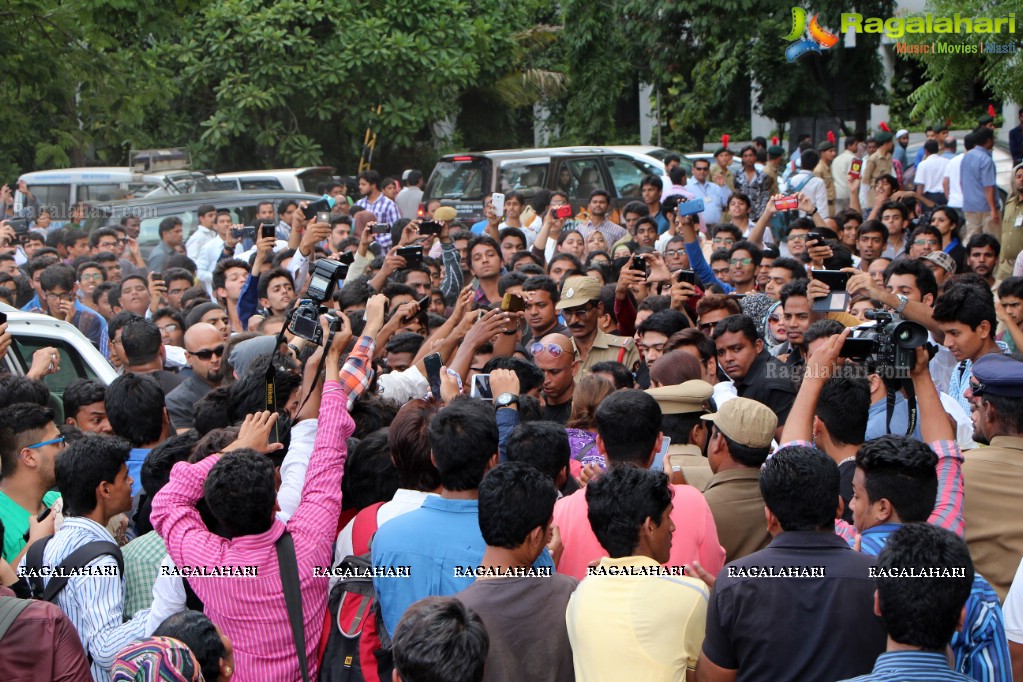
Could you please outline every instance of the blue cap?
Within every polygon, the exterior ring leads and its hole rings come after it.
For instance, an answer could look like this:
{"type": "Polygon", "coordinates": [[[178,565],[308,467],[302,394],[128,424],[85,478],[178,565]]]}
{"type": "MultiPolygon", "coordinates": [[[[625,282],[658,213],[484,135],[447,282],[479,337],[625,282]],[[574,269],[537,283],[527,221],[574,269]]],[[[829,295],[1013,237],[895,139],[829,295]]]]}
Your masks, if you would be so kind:
{"type": "Polygon", "coordinates": [[[979,392],[974,390],[974,394],[999,396],[1013,398],[1023,398],[1023,362],[1019,361],[1000,353],[992,353],[983,356],[973,364],[972,370],[975,380],[983,386],[979,392]]]}

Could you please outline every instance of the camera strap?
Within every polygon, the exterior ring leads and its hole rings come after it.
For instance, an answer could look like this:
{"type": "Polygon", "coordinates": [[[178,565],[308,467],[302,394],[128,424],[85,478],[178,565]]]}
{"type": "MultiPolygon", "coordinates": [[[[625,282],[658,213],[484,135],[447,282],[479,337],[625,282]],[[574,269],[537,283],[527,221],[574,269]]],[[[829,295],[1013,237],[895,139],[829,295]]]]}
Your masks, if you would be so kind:
{"type": "MultiPolygon", "coordinates": [[[[277,336],[275,345],[264,377],[265,391],[265,410],[270,411],[274,413],[278,413],[276,382],[276,370],[275,361],[279,356],[281,344],[285,341],[285,333],[291,316],[289,315],[288,319],[277,336]]],[[[274,442],[280,442],[279,426],[277,422],[274,423],[274,442]]]]}
{"type": "MultiPolygon", "coordinates": [[[[903,387],[906,393],[907,405],[907,430],[905,434],[909,438],[915,432],[918,418],[918,412],[914,389],[911,382],[905,381],[903,387]]],[[[897,391],[893,389],[889,388],[887,392],[886,413],[886,433],[891,435],[891,422],[896,404],[897,391]]]]}

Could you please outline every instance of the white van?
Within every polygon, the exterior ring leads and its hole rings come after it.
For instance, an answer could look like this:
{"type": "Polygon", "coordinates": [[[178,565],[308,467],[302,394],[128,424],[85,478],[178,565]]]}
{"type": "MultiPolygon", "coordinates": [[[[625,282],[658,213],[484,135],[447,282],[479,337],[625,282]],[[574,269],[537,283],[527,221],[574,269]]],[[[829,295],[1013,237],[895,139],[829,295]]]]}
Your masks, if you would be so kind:
{"type": "Polygon", "coordinates": [[[321,194],[318,190],[321,185],[334,183],[335,168],[326,166],[316,167],[231,172],[216,175],[213,181],[217,190],[281,190],[293,192],[302,192],[321,194]]]}

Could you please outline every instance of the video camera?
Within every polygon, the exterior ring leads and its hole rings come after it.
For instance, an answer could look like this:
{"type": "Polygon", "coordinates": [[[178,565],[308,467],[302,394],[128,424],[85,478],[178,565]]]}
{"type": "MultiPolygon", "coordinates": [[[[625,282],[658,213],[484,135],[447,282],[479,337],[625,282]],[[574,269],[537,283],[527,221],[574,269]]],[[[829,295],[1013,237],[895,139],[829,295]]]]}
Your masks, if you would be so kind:
{"type": "Polygon", "coordinates": [[[348,266],[335,260],[321,259],[315,262],[307,292],[307,298],[301,300],[293,312],[288,329],[296,335],[318,345],[324,345],[323,331],[318,320],[321,314],[328,314],[330,334],[333,335],[341,326],[340,318],[326,309],[322,304],[331,297],[338,281],[347,274],[348,266]]]}
{"type": "Polygon", "coordinates": [[[925,345],[931,358],[937,351],[937,347],[929,343],[927,329],[919,323],[904,319],[893,313],[881,310],[867,310],[866,317],[875,321],[875,325],[856,327],[860,332],[859,337],[846,339],[840,352],[840,356],[866,361],[872,370],[884,378],[907,378],[915,363],[915,349],[925,345]]]}

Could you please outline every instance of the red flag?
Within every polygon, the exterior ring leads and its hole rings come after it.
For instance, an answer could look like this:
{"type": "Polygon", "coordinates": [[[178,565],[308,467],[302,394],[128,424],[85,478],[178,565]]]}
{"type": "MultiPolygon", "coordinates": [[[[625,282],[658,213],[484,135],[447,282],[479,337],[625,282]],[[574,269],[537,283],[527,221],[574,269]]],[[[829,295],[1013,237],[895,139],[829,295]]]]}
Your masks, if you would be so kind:
{"type": "Polygon", "coordinates": [[[882,120],[879,124],[879,128],[884,131],[889,133],[892,131],[891,130],[887,123],[883,121],[882,120]]]}
{"type": "Polygon", "coordinates": [[[771,141],[772,141],[772,145],[776,146],[779,145],[779,137],[777,136],[772,136],[771,141]]]}
{"type": "Polygon", "coordinates": [[[836,140],[834,132],[829,130],[826,134],[827,139],[831,144],[835,144],[836,140]]]}
{"type": "Polygon", "coordinates": [[[730,136],[727,134],[723,134],[721,139],[722,143],[722,146],[727,149],[730,136]]]}
{"type": "Polygon", "coordinates": [[[992,118],[996,117],[996,112],[995,108],[993,104],[989,104],[987,111],[987,112],[992,118]]]}

